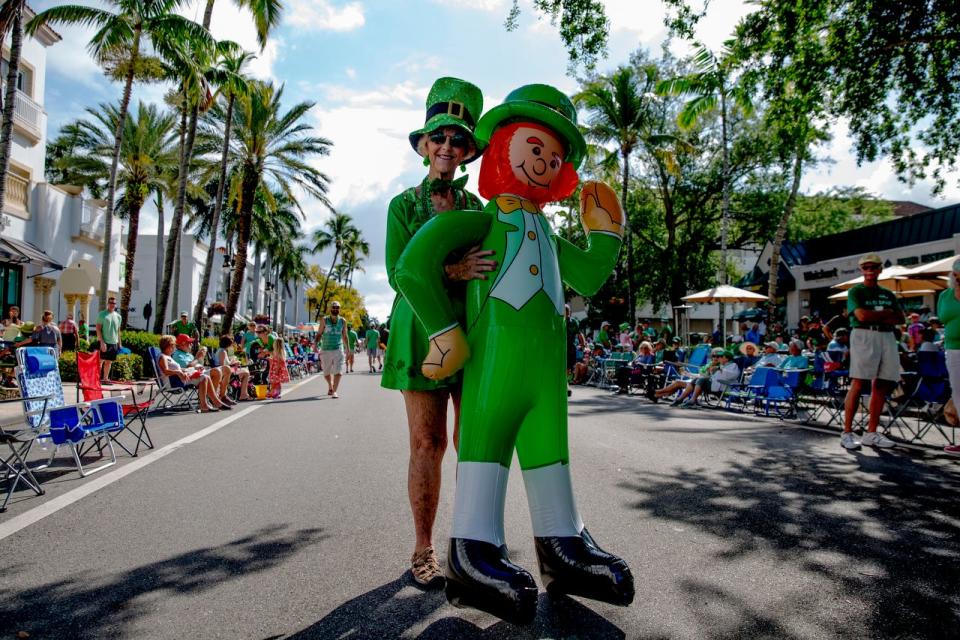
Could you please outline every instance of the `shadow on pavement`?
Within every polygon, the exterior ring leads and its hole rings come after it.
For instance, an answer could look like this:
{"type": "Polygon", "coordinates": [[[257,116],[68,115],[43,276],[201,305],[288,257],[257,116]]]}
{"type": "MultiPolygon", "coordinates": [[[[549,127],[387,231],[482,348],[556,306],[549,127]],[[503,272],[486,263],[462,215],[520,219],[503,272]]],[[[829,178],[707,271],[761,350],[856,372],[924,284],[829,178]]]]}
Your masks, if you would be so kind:
{"type": "Polygon", "coordinates": [[[778,563],[793,564],[795,572],[815,574],[829,583],[816,593],[799,593],[794,601],[756,610],[736,591],[712,585],[708,573],[678,583],[707,638],[758,636],[784,638],[801,637],[796,631],[798,619],[826,636],[877,637],[955,637],[960,624],[960,499],[960,474],[954,466],[923,463],[923,456],[900,450],[843,455],[838,445],[835,456],[809,447],[820,436],[804,432],[786,438],[781,434],[759,430],[742,435],[756,450],[734,452],[738,456],[722,469],[676,468],[667,473],[635,472],[635,479],[620,485],[634,495],[631,506],[644,517],[682,524],[714,536],[725,547],[713,555],[715,561],[734,570],[758,556],[772,557],[778,563]]]}
{"type": "MultiPolygon", "coordinates": [[[[0,590],[0,637],[11,638],[23,630],[33,638],[96,639],[129,637],[128,625],[155,608],[153,598],[179,594],[194,594],[211,588],[227,580],[270,569],[302,549],[326,538],[321,529],[286,531],[284,526],[271,526],[217,547],[198,549],[102,579],[87,572],[77,574],[71,578],[21,590],[6,580],[0,590]]],[[[91,540],[90,554],[109,554],[109,541],[91,540]]]]}
{"type": "Polygon", "coordinates": [[[353,640],[388,640],[402,637],[435,640],[459,639],[468,640],[488,640],[561,638],[568,639],[587,638],[599,640],[621,640],[626,637],[623,631],[587,607],[569,598],[553,599],[545,593],[540,594],[537,619],[528,627],[519,627],[470,609],[459,610],[448,605],[442,590],[422,591],[415,587],[408,573],[395,580],[346,602],[306,629],[288,636],[288,640],[318,640],[332,638],[349,638],[353,640]],[[483,627],[472,621],[478,620],[491,626],[483,627]]]}

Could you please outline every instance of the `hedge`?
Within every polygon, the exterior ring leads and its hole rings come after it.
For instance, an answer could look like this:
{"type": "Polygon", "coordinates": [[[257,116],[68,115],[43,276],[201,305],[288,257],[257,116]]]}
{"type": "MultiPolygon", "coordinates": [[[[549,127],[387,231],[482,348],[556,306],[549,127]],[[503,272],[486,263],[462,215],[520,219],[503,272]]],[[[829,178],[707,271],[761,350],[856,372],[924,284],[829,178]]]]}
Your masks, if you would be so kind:
{"type": "MultiPolygon", "coordinates": [[[[111,368],[111,379],[125,381],[135,381],[143,378],[143,358],[136,354],[124,354],[118,356],[111,368]]],[[[59,358],[59,365],[61,380],[65,382],[78,382],[79,378],[77,369],[76,352],[64,351],[59,358]]]]}

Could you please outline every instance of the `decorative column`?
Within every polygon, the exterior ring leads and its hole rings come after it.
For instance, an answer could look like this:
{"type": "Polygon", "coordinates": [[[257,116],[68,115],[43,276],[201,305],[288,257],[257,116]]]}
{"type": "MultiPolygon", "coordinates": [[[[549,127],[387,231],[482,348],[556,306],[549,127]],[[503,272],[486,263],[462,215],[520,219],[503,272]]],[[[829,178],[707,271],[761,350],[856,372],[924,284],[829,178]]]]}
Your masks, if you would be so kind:
{"type": "Polygon", "coordinates": [[[42,315],[43,311],[51,309],[50,299],[50,295],[56,283],[56,281],[50,278],[42,277],[36,277],[34,280],[34,287],[40,292],[41,298],[41,302],[40,307],[37,311],[38,318],[42,315]]]}
{"type": "Polygon", "coordinates": [[[77,303],[78,299],[78,294],[66,294],[65,292],[64,297],[66,302],[67,308],[65,316],[75,313],[75,307],[77,303]]]}
{"type": "MultiPolygon", "coordinates": [[[[87,324],[89,329],[90,324],[89,309],[90,308],[91,296],[88,294],[79,294],[79,301],[82,317],[82,318],[87,324]]],[[[78,323],[81,318],[77,318],[78,323]]]]}

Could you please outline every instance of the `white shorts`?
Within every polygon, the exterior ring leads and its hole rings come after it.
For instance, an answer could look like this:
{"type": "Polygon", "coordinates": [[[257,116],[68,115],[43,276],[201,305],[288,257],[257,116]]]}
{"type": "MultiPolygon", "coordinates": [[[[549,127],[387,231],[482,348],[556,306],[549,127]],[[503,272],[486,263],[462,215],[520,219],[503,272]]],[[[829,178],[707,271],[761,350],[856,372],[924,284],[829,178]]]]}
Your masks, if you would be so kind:
{"type": "Polygon", "coordinates": [[[344,373],[344,354],[343,350],[326,350],[320,352],[320,361],[324,375],[335,375],[344,373]]]}
{"type": "Polygon", "coordinates": [[[882,332],[859,328],[853,328],[850,337],[850,363],[849,374],[851,378],[866,380],[878,379],[896,382],[900,377],[900,368],[899,357],[896,339],[893,332],[882,332]]]}

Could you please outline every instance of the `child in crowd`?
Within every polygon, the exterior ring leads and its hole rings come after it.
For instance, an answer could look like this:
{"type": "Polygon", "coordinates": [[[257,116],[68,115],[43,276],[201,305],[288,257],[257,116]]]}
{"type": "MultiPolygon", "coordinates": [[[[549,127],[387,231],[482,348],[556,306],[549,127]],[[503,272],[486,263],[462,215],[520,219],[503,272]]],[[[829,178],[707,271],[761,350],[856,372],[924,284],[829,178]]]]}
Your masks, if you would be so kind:
{"type": "Polygon", "coordinates": [[[273,398],[279,398],[281,393],[281,386],[290,380],[287,368],[287,360],[286,345],[283,338],[277,337],[274,341],[273,349],[270,355],[269,366],[268,381],[270,385],[270,391],[268,397],[273,398]]]}

